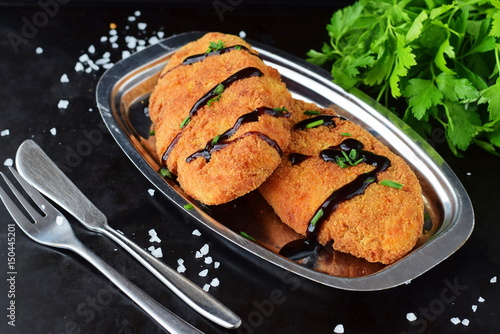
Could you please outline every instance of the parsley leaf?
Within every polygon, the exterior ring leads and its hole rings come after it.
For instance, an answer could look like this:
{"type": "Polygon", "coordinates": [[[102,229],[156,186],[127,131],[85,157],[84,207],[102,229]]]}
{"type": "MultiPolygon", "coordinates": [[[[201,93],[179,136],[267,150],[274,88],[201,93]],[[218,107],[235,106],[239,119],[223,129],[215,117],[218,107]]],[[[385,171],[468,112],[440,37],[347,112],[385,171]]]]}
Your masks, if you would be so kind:
{"type": "MultiPolygon", "coordinates": [[[[425,136],[431,134],[436,127],[442,127],[446,135],[445,139],[453,153],[459,156],[461,151],[467,150],[473,143],[493,154],[499,154],[500,148],[500,0],[427,0],[423,1],[409,0],[398,1],[386,0],[358,0],[352,5],[336,11],[326,27],[329,40],[323,43],[320,50],[310,50],[307,54],[309,63],[330,67],[334,82],[346,89],[356,88],[366,92],[389,109],[399,113],[418,133],[425,136]]],[[[349,166],[344,156],[340,163],[349,166]]]]}

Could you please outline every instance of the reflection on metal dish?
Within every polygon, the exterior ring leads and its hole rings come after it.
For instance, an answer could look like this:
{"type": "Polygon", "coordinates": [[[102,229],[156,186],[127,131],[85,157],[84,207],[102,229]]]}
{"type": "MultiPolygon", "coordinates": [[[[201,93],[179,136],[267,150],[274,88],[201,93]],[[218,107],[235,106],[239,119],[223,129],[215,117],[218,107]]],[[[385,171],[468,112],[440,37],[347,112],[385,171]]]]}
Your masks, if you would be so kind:
{"type": "Polygon", "coordinates": [[[226,205],[206,207],[192,201],[175,182],[165,180],[159,173],[161,166],[154,149],[154,139],[149,137],[150,120],[147,115],[147,101],[161,71],[174,52],[185,44],[201,37],[205,33],[191,32],[170,37],[123,60],[107,71],[100,80],[97,87],[97,103],[104,122],[123,151],[155,187],[180,207],[192,202],[196,209],[187,211],[192,218],[212,231],[252,254],[296,274],[325,285],[348,290],[380,290],[400,285],[420,275],[450,256],[466,241],[473,229],[474,217],[472,206],[468,196],[455,174],[440,156],[421,138],[399,119],[372,101],[353,96],[332,83],[329,73],[286,53],[255,42],[250,42],[267,64],[277,69],[294,97],[326,107],[335,105],[341,115],[365,128],[396,153],[403,157],[415,172],[422,186],[427,216],[422,236],[414,250],[398,261],[390,265],[375,264],[338,252],[323,252],[313,269],[291,261],[278,255],[279,248],[298,237],[295,232],[283,224],[256,191],[226,205]],[[252,242],[241,235],[239,231],[244,231],[256,240],[252,242]]]}

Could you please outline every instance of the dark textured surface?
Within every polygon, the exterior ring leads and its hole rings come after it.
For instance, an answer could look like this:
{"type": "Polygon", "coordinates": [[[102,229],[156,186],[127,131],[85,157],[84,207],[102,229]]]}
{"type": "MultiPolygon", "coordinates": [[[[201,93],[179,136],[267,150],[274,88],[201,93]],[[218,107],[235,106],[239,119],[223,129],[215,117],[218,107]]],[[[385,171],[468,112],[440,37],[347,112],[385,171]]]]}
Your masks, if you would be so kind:
{"type": "MultiPolygon", "coordinates": [[[[0,170],[5,171],[4,161],[15,156],[16,148],[26,139],[34,139],[80,188],[107,216],[110,224],[146,248],[150,246],[148,230],[154,227],[162,241],[163,260],[176,269],[178,260],[183,258],[187,277],[202,286],[217,277],[221,284],[208,290],[241,316],[244,323],[237,333],[333,333],[336,326],[342,323],[345,333],[497,333],[500,320],[499,283],[490,283],[491,278],[500,274],[500,223],[497,211],[500,181],[497,175],[500,159],[472,149],[463,159],[450,156],[444,144],[438,147],[470,194],[476,212],[476,227],[469,241],[447,260],[407,285],[379,292],[351,292],[328,288],[295,276],[243,253],[183,216],[179,209],[158,194],[150,196],[148,189],[153,188],[125,156],[103,126],[94,101],[95,86],[104,69],[90,73],[74,72],[78,59],[93,44],[99,54],[109,51],[113,60],[118,60],[126,48],[122,40],[127,35],[143,38],[161,30],[166,36],[187,31],[208,30],[238,34],[242,30],[252,39],[303,57],[309,48],[319,48],[327,36],[324,27],[333,11],[344,3],[317,1],[314,6],[299,6],[282,2],[255,5],[248,1],[239,1],[220,18],[210,0],[184,8],[179,2],[124,3],[99,5],[74,1],[60,7],[53,16],[15,50],[11,43],[12,33],[22,37],[24,21],[31,21],[42,8],[37,5],[0,8],[0,131],[9,129],[10,134],[0,137],[0,170]],[[107,36],[112,22],[117,24],[121,42],[117,50],[100,41],[100,36],[107,36]],[[220,263],[219,269],[194,256],[206,243],[210,246],[209,256],[220,263]],[[136,23],[126,22],[136,9],[141,11],[140,21],[147,23],[146,32],[137,30],[136,23]],[[453,317],[470,320],[468,325],[451,323],[453,317]],[[60,99],[70,101],[66,110],[57,107],[60,99]],[[409,322],[405,316],[412,311],[417,317],[417,321],[409,322]],[[68,74],[70,83],[60,83],[62,74],[68,74]],[[210,269],[206,278],[197,275],[204,268],[210,269]],[[37,54],[36,47],[43,47],[43,53],[37,54]],[[198,228],[202,236],[191,235],[198,228]]],[[[7,229],[13,222],[4,207],[0,207],[0,333],[162,333],[161,328],[90,265],[72,253],[45,247],[32,242],[16,227],[15,254],[15,298],[8,298],[7,229]],[[15,300],[15,327],[8,325],[8,302],[15,300]]],[[[174,312],[206,333],[229,333],[198,316],[120,248],[104,237],[85,230],[73,219],[69,219],[81,240],[136,284],[174,312]]]]}

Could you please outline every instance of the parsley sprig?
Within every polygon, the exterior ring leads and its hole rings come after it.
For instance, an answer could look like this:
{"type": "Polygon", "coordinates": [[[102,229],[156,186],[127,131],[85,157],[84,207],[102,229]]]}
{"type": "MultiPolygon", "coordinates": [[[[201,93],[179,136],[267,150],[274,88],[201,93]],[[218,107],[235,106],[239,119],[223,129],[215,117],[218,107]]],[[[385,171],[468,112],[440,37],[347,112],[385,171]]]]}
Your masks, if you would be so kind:
{"type": "Polygon", "coordinates": [[[224,48],[224,46],[225,42],[220,40],[216,41],[218,42],[209,42],[209,46],[207,50],[206,49],[206,54],[210,53],[211,52],[217,51],[224,48]]]}
{"type": "Polygon", "coordinates": [[[500,0],[452,0],[426,1],[360,0],[352,5],[334,13],[327,27],[329,42],[324,44],[320,51],[310,50],[308,54],[310,62],[321,65],[333,62],[331,70],[335,82],[347,89],[356,87],[369,93],[377,100],[390,109],[403,105],[400,116],[422,136],[429,137],[435,128],[443,128],[449,146],[453,153],[459,156],[474,143],[491,153],[498,155],[500,144],[500,0]]]}

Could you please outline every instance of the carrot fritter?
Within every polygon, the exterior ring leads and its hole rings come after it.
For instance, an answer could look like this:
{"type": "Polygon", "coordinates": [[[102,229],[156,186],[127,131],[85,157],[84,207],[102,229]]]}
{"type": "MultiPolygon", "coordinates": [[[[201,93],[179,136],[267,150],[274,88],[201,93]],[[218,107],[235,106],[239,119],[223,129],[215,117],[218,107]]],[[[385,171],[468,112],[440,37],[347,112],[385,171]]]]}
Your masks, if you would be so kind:
{"type": "Polygon", "coordinates": [[[287,116],[292,99],[277,70],[266,65],[248,43],[238,37],[219,33],[209,33],[198,40],[185,45],[174,54],[162,72],[150,99],[150,114],[155,130],[157,153],[167,168],[178,177],[178,182],[187,194],[203,203],[211,205],[226,203],[255,189],[273,172],[280,162],[282,153],[287,147],[290,137],[290,122],[287,116]],[[184,64],[184,59],[201,54],[200,61],[184,64]],[[220,47],[230,48],[219,54],[209,52],[220,47]]]}
{"type": "MultiPolygon", "coordinates": [[[[273,208],[282,221],[304,236],[311,221],[319,208],[332,193],[352,181],[361,174],[371,172],[376,167],[363,162],[342,167],[334,162],[324,160],[319,154],[323,150],[336,146],[348,138],[355,139],[363,144],[362,150],[386,157],[390,162],[390,166],[376,175],[376,180],[368,186],[363,193],[341,202],[335,210],[322,221],[317,237],[318,241],[324,245],[333,240],[333,249],[367,259],[371,262],[392,263],[406,254],[413,248],[422,232],[424,206],[419,181],[407,164],[367,131],[348,120],[335,117],[334,124],[292,130],[292,138],[281,164],[263,185],[258,188],[260,192],[273,208]],[[289,158],[294,152],[309,157],[298,164],[292,164],[289,158]],[[401,190],[381,184],[381,180],[390,180],[403,185],[401,190]]],[[[318,111],[322,114],[336,115],[334,110],[318,108],[316,105],[296,100],[293,106],[293,123],[312,117],[302,114],[307,110],[318,111]]]]}

